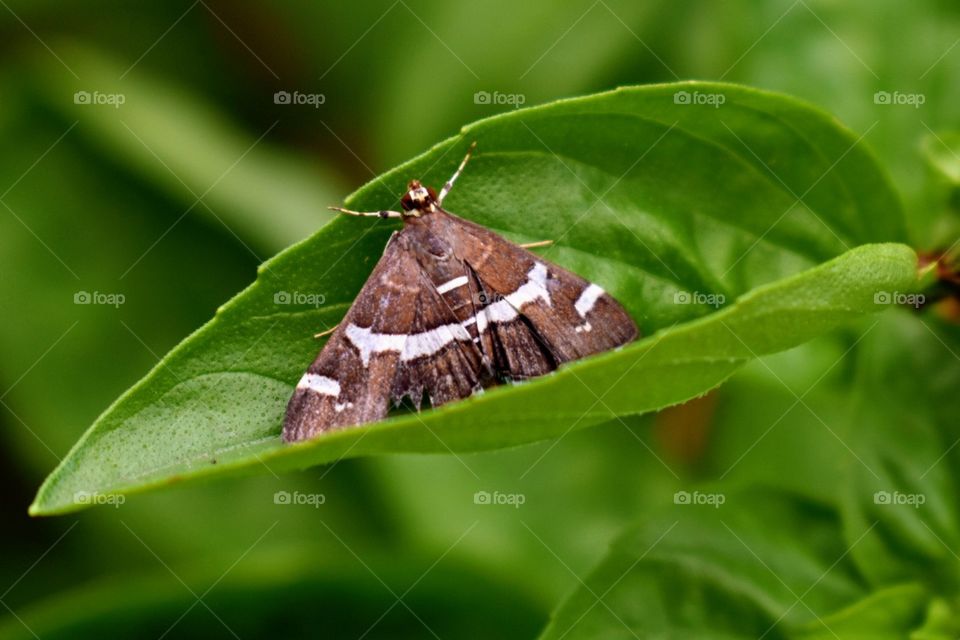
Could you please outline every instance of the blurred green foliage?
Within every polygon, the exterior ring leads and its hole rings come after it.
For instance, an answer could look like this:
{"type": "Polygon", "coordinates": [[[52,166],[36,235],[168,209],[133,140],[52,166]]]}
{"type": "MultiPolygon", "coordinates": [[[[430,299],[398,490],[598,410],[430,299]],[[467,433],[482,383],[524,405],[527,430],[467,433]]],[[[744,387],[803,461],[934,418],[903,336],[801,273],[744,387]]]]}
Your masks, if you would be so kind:
{"type": "MultiPolygon", "coordinates": [[[[0,599],[9,613],[0,632],[11,637],[104,635],[105,630],[154,638],[175,623],[171,637],[217,635],[251,637],[282,627],[282,635],[306,637],[332,620],[343,620],[345,637],[426,636],[423,621],[441,637],[532,637],[564,594],[573,593],[619,532],[697,478],[716,480],[741,455],[731,474],[744,484],[782,484],[819,504],[831,503],[837,483],[817,462],[853,465],[814,413],[793,410],[770,433],[785,438],[749,446],[793,400],[780,383],[818,383],[805,401],[834,428],[856,429],[859,408],[844,404],[859,368],[848,354],[860,334],[841,334],[752,366],[722,390],[709,455],[695,461],[671,459],[645,417],[618,422],[525,448],[459,457],[408,456],[346,462],[282,478],[272,476],[176,489],[54,520],[29,520],[24,513],[38,484],[103,409],[254,276],[259,262],[329,220],[325,207],[396,163],[415,155],[474,119],[510,109],[512,105],[476,103],[475,93],[521,94],[526,105],[617,86],[691,78],[734,81],[789,93],[823,106],[860,135],[889,170],[905,202],[912,245],[923,250],[956,238],[955,174],[941,168],[956,161],[960,13],[955,3],[933,0],[631,2],[627,0],[452,3],[413,0],[355,3],[154,2],[146,3],[5,0],[0,5],[0,354],[4,561],[0,567],[0,599]],[[486,488],[527,495],[524,508],[476,510],[471,495],[486,488]],[[276,491],[323,493],[323,507],[276,505],[276,491]],[[76,104],[77,91],[124,94],[123,106],[76,104]],[[73,304],[80,291],[124,295],[120,307],[73,304]],[[275,104],[277,91],[324,94],[321,106],[275,104]],[[921,106],[876,103],[879,92],[924,95],[921,106]]],[[[924,403],[923,429],[935,430],[957,414],[956,383],[960,336],[931,317],[921,325],[910,317],[870,349],[877,372],[905,371],[897,384],[924,394],[901,400],[899,412],[924,403]],[[886,345],[922,339],[922,348],[886,351],[886,345]]],[[[952,557],[942,551],[956,548],[956,521],[948,509],[931,537],[918,521],[889,522],[871,546],[887,546],[898,562],[877,568],[878,576],[902,576],[952,557]]],[[[910,623],[930,633],[949,633],[956,603],[947,595],[910,623]]],[[[957,450],[948,453],[921,430],[915,438],[955,467],[957,450]]],[[[877,444],[889,431],[866,429],[855,440],[877,444]]],[[[955,593],[950,566],[938,580],[944,593],[955,593]]],[[[893,453],[937,459],[903,445],[893,453]]],[[[882,377],[864,403],[887,392],[882,377]]]]}

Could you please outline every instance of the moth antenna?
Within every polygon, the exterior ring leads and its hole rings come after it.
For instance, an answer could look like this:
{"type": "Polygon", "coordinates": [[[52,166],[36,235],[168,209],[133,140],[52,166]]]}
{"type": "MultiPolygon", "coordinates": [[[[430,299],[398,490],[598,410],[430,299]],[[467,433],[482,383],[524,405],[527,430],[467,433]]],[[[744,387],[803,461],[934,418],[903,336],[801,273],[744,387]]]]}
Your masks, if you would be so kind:
{"type": "Polygon", "coordinates": [[[472,154],[477,144],[475,140],[471,144],[464,158],[455,172],[451,177],[444,185],[437,198],[437,204],[442,205],[443,200],[452,188],[454,183],[464,169],[472,154]]]}
{"type": "Polygon", "coordinates": [[[348,215],[366,217],[393,218],[403,218],[402,214],[399,212],[387,210],[383,210],[375,212],[359,212],[335,206],[329,206],[328,209],[348,215]]]}
{"type": "Polygon", "coordinates": [[[315,334],[313,337],[317,339],[324,337],[331,334],[339,327],[339,323],[331,328],[319,333],[315,334]]]}
{"type": "Polygon", "coordinates": [[[520,244],[519,246],[525,249],[544,247],[552,245],[555,242],[552,240],[544,240],[530,243],[520,244]]]}

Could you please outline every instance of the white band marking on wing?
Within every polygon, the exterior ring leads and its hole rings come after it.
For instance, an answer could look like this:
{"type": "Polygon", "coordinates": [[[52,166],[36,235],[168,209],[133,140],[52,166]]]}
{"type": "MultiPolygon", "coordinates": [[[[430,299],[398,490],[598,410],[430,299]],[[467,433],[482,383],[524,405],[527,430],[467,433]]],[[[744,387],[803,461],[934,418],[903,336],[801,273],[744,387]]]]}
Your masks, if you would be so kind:
{"type": "Polygon", "coordinates": [[[595,284],[591,284],[585,288],[574,305],[577,312],[581,317],[585,319],[588,313],[592,310],[600,296],[605,293],[604,289],[595,284]]]}
{"type": "Polygon", "coordinates": [[[327,395],[335,397],[339,396],[341,388],[337,380],[322,375],[310,373],[306,373],[297,384],[297,389],[307,389],[312,391],[321,395],[327,395]]]}
{"type": "Polygon", "coordinates": [[[460,276],[449,281],[441,285],[436,289],[439,294],[443,294],[454,289],[458,288],[467,284],[468,280],[466,276],[460,276]]]}
{"type": "MultiPolygon", "coordinates": [[[[358,350],[364,366],[368,366],[373,353],[398,352],[403,362],[435,354],[454,341],[470,341],[471,337],[466,327],[475,322],[479,333],[483,332],[490,323],[509,322],[518,316],[518,309],[537,300],[542,300],[550,307],[552,303],[547,288],[547,267],[538,261],[528,273],[526,281],[514,292],[486,307],[477,314],[459,323],[446,324],[427,331],[411,335],[374,333],[370,327],[363,328],[351,323],[345,330],[345,336],[358,350]]],[[[456,282],[459,278],[440,286],[437,291],[456,282]]]]}

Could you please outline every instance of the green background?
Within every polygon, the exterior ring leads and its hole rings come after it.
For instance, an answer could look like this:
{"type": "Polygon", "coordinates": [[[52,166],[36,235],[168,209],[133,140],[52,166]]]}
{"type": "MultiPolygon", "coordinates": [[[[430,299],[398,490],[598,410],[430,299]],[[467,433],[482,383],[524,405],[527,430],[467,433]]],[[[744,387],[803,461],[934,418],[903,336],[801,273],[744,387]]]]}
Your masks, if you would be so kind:
{"type": "MultiPolygon", "coordinates": [[[[695,481],[717,479],[749,448],[732,473],[746,485],[763,481],[825,500],[831,489],[820,469],[838,452],[812,411],[792,410],[765,452],[748,447],[795,398],[781,397],[783,380],[802,391],[825,375],[807,401],[818,414],[842,416],[838,401],[860,369],[846,350],[868,325],[750,365],[697,410],[619,421],[548,442],[492,453],[350,460],[296,474],[176,487],[63,518],[30,520],[25,511],[40,483],[101,411],[255,276],[258,263],[330,221],[326,206],[474,120],[512,109],[510,104],[477,104],[478,91],[520,97],[526,106],[623,85],[691,79],[739,82],[796,95],[834,114],[876,152],[903,197],[912,246],[927,250],[955,237],[956,128],[960,87],[960,11],[948,1],[587,2],[141,3],[19,2],[0,2],[0,401],[3,544],[0,591],[10,637],[84,632],[156,636],[253,637],[278,627],[290,636],[332,627],[349,637],[424,637],[428,627],[441,637],[532,637],[545,626],[555,603],[575,589],[626,526],[695,481]],[[524,494],[523,507],[478,509],[472,497],[477,490],[524,494]],[[322,506],[274,504],[277,491],[324,494],[322,506]],[[277,91],[324,94],[321,106],[275,104],[277,91]],[[120,306],[74,304],[78,291],[123,295],[120,306]],[[75,103],[77,91],[125,96],[120,107],[75,103]],[[876,104],[877,91],[923,95],[921,106],[876,104]],[[807,459],[790,478],[778,474],[784,460],[807,459]]],[[[933,368],[941,380],[957,379],[957,332],[932,324],[917,328],[921,370],[933,368]]],[[[956,409],[950,387],[924,400],[956,409]]],[[[896,316],[873,331],[902,336],[896,316]]]]}

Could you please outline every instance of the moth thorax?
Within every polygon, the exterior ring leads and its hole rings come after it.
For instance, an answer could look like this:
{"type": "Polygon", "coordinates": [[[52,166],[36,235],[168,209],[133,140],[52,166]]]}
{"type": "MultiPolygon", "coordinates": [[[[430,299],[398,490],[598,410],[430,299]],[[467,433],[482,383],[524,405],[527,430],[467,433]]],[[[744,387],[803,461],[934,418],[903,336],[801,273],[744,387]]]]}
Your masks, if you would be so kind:
{"type": "Polygon", "coordinates": [[[429,187],[425,187],[417,180],[412,180],[408,185],[408,190],[401,200],[401,205],[404,215],[414,216],[418,216],[423,213],[429,213],[434,211],[437,196],[433,189],[429,187]]]}

